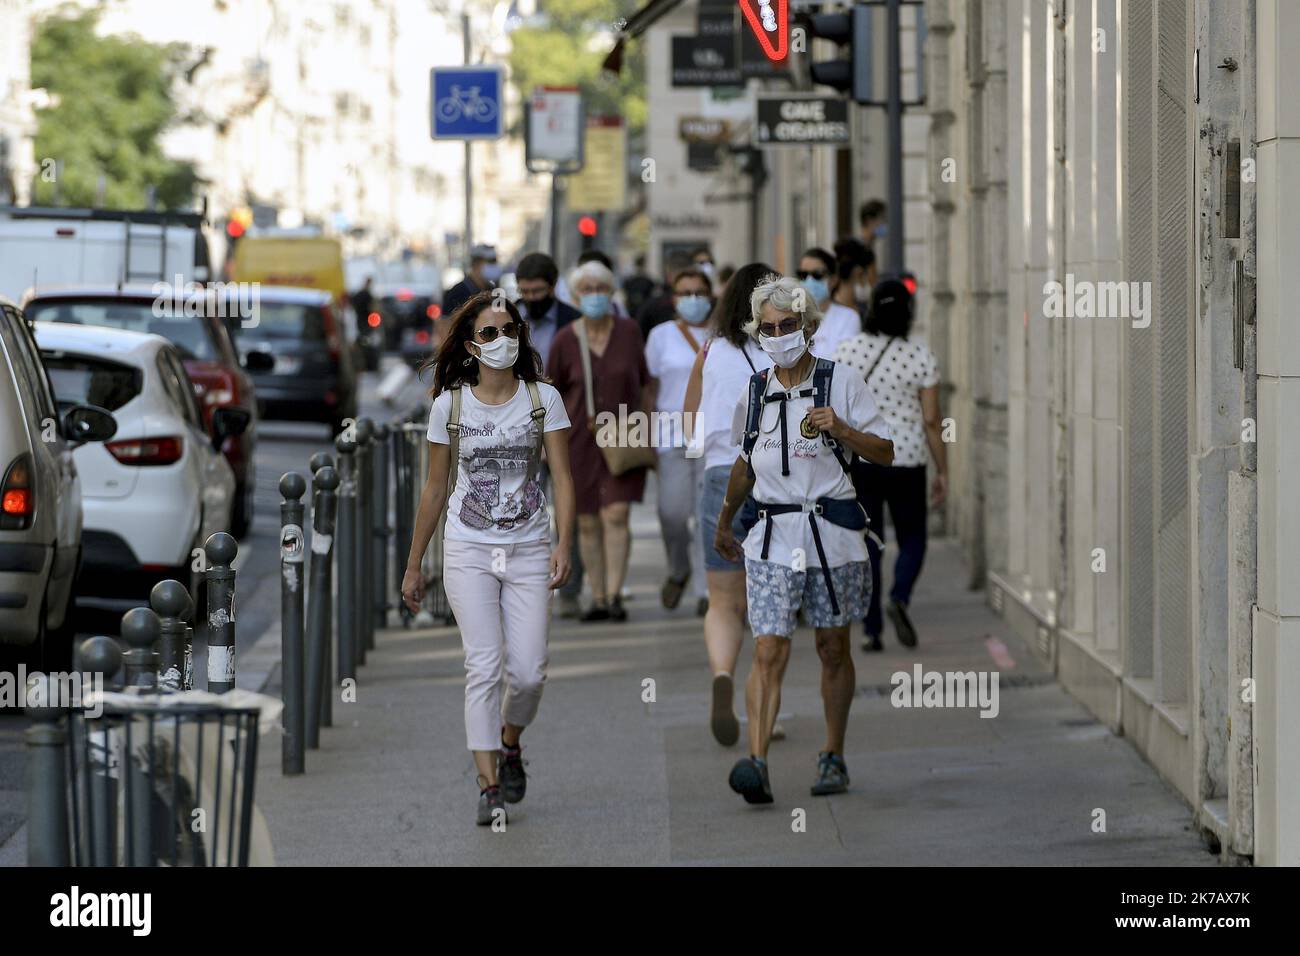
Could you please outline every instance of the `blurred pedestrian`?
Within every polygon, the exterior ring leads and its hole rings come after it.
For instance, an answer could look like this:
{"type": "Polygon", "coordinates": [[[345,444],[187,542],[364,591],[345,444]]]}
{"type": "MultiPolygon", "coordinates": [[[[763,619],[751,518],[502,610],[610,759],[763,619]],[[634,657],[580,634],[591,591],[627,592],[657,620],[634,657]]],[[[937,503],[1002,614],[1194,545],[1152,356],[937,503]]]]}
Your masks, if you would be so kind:
{"type": "Polygon", "coordinates": [[[860,319],[856,314],[849,316],[833,302],[832,296],[837,282],[837,263],[832,253],[821,247],[810,247],[801,256],[796,276],[808,297],[812,299],[823,319],[818,328],[816,335],[811,337],[810,350],[814,357],[830,359],[833,355],[833,347],[824,349],[823,344],[837,343],[842,339],[861,330],[860,319]]]}
{"type": "Polygon", "coordinates": [[[752,375],[748,390],[734,405],[733,433],[743,444],[733,465],[714,540],[718,552],[732,560],[745,559],[749,621],[755,637],[754,663],[747,686],[750,756],[735,763],[728,782],[749,804],[773,802],[766,760],[798,613],[815,629],[828,743],[820,754],[812,796],[846,791],[850,780],[843,754],[848,714],[856,685],[849,643],[849,623],[864,612],[869,575],[864,537],[866,519],[854,493],[850,470],[855,454],[888,466],[893,456],[889,428],[860,377],[836,372],[835,363],[814,357],[807,347],[822,317],[816,305],[794,280],[782,277],[760,283],[750,299],[757,341],[776,367],[752,375]],[[740,505],[752,492],[759,521],[741,548],[731,527],[740,505]]]}
{"type": "Polygon", "coordinates": [[[560,329],[553,342],[547,366],[548,377],[562,395],[571,422],[570,453],[577,492],[579,544],[592,602],[581,621],[627,620],[621,597],[630,551],[629,505],[642,499],[647,470],[640,466],[614,475],[596,439],[594,416],[587,413],[589,400],[597,415],[605,411],[623,422],[631,412],[651,412],[653,400],[641,337],[634,321],[615,317],[611,306],[616,277],[600,262],[590,261],[576,268],[568,279],[584,318],[560,329]]]}
{"type": "Polygon", "coordinates": [[[467,744],[474,756],[480,790],[476,823],[506,822],[504,804],[522,801],[527,787],[520,738],[535,717],[546,678],[549,593],[567,578],[574,511],[574,490],[568,462],[569,420],[558,391],[541,380],[541,362],[528,337],[527,325],[514,305],[480,292],[454,314],[446,341],[433,362],[433,405],[429,421],[430,467],[420,501],[401,594],[412,614],[418,610],[426,587],[420,565],[445,507],[444,586],[461,633],[466,668],[465,709],[467,744]],[[543,448],[549,462],[555,493],[557,539],[552,549],[544,486],[539,477],[543,448]]]}
{"type": "MultiPolygon", "coordinates": [[[[937,507],[945,500],[947,489],[946,447],[942,439],[937,360],[924,342],[910,337],[915,300],[902,281],[886,278],[873,289],[865,332],[840,344],[836,361],[853,369],[865,380],[893,432],[896,453],[890,466],[861,461],[855,468],[854,481],[872,527],[883,541],[884,508],[887,503],[898,548],[887,610],[899,642],[908,647],[917,646],[917,635],[908,613],[912,590],[921,570],[927,545],[926,449],[933,458],[936,470],[929,489],[930,504],[937,507]]],[[[881,650],[881,548],[874,540],[869,540],[873,586],[869,608],[864,624],[867,651],[881,650]]]]}
{"type": "MultiPolygon", "coordinates": [[[[740,729],[734,706],[734,673],[743,641],[747,604],[743,561],[725,558],[713,547],[716,529],[732,465],[739,449],[732,435],[732,412],[753,374],[772,367],[771,359],[744,330],[751,319],[750,296],[761,281],[775,274],[773,269],[762,262],[741,266],[724,289],[711,315],[711,335],[697,358],[688,383],[683,409],[694,416],[692,450],[702,455],[704,474],[698,501],[697,524],[704,561],[708,595],[703,631],[712,676],[711,731],[719,743],[729,747],[739,739],[740,729]]],[[[738,514],[732,529],[736,540],[744,540],[746,527],[738,514]]]]}
{"type": "Polygon", "coordinates": [[[556,298],[556,286],[559,274],[557,265],[549,255],[541,252],[525,254],[516,268],[516,285],[529,327],[530,338],[545,366],[554,337],[560,328],[580,317],[581,312],[556,298]]]}
{"type": "Polygon", "coordinates": [[[841,342],[861,333],[863,329],[862,315],[857,296],[863,295],[864,304],[870,293],[870,287],[866,285],[866,275],[874,269],[874,256],[862,242],[854,237],[837,241],[835,248],[835,270],[831,290],[831,298],[825,309],[822,324],[817,334],[814,350],[815,356],[833,359],[837,348],[841,342]]]}
{"type": "Polygon", "coordinates": [[[646,364],[653,381],[655,411],[659,413],[654,440],[658,455],[657,474],[657,509],[668,562],[668,575],[661,588],[661,602],[666,609],[676,609],[689,582],[694,578],[696,599],[705,595],[701,548],[690,527],[703,474],[703,459],[689,455],[682,424],[687,384],[694,363],[707,336],[706,324],[713,307],[711,282],[706,275],[693,267],[678,272],[673,288],[677,319],[652,328],[646,344],[646,364]]]}
{"type": "Polygon", "coordinates": [[[352,294],[351,301],[359,335],[364,334],[368,329],[367,320],[373,308],[374,297],[373,292],[373,280],[372,276],[367,276],[364,281],[362,287],[352,294]]]}
{"type": "Polygon", "coordinates": [[[711,251],[705,246],[700,246],[692,255],[692,267],[704,274],[713,284],[717,279],[717,269],[711,251]]]}
{"type": "Polygon", "coordinates": [[[646,255],[642,253],[635,256],[633,272],[625,278],[622,284],[628,312],[632,316],[638,315],[642,306],[656,293],[656,285],[654,280],[646,271],[646,255]]]}
{"type": "Polygon", "coordinates": [[[885,202],[878,198],[872,198],[863,203],[859,211],[860,235],[863,242],[875,252],[874,243],[876,239],[884,237],[887,233],[887,207],[885,202]]]}
{"type": "Polygon", "coordinates": [[[498,263],[496,250],[492,245],[481,244],[471,247],[469,268],[463,279],[445,292],[442,304],[443,313],[449,315],[455,312],[474,295],[494,288],[501,275],[501,268],[498,263]]]}
{"type": "Polygon", "coordinates": [[[680,250],[675,250],[667,256],[664,268],[665,280],[656,295],[644,304],[635,317],[644,341],[648,336],[651,329],[657,325],[673,319],[675,315],[675,306],[672,292],[674,280],[678,272],[693,265],[692,256],[680,250]]]}

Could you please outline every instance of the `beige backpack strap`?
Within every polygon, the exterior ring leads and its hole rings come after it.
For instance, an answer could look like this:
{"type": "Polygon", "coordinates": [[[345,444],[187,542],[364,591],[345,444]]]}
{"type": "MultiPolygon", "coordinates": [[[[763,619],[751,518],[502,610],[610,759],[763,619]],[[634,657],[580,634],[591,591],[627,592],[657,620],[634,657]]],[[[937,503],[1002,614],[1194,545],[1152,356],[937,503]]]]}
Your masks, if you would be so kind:
{"type": "Polygon", "coordinates": [[[532,406],[531,417],[540,427],[544,426],[546,414],[546,410],[541,398],[540,390],[536,382],[530,381],[525,383],[527,388],[532,406]]]}
{"type": "Polygon", "coordinates": [[[451,405],[447,427],[449,438],[449,475],[447,491],[448,500],[455,489],[458,473],[460,433],[460,422],[462,398],[461,386],[456,386],[451,389],[451,405]]]}

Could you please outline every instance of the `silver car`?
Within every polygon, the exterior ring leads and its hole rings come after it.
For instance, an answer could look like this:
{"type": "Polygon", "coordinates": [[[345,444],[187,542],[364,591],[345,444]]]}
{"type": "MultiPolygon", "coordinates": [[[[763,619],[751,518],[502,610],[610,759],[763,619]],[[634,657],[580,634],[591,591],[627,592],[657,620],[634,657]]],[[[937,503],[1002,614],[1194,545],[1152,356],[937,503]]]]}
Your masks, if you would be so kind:
{"type": "Polygon", "coordinates": [[[0,644],[22,648],[41,666],[51,670],[71,662],[70,634],[63,632],[80,558],[82,515],[80,487],[72,449],[88,441],[104,441],[113,436],[117,425],[110,413],[94,406],[80,405],[59,409],[30,328],[15,305],[0,296],[0,644]]]}

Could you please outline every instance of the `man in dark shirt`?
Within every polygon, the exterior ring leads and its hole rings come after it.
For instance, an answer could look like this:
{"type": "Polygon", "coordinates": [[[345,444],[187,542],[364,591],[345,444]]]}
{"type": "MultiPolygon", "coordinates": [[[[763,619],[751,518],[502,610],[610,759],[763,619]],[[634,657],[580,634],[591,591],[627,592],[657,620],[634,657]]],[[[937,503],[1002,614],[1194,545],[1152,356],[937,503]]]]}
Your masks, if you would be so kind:
{"type": "Polygon", "coordinates": [[[446,291],[443,298],[442,306],[443,314],[449,316],[474,295],[494,288],[501,275],[501,269],[497,261],[496,250],[492,245],[474,245],[471,250],[469,270],[464,279],[446,291]]]}
{"type": "Polygon", "coordinates": [[[516,282],[524,313],[528,321],[530,340],[541,356],[544,368],[556,331],[581,315],[578,310],[558,300],[554,294],[558,278],[558,267],[549,255],[537,251],[525,255],[519,262],[516,271],[516,282]]]}
{"type": "Polygon", "coordinates": [[[362,287],[352,294],[351,299],[359,334],[367,331],[367,319],[372,310],[373,304],[372,277],[367,276],[362,287]]]}

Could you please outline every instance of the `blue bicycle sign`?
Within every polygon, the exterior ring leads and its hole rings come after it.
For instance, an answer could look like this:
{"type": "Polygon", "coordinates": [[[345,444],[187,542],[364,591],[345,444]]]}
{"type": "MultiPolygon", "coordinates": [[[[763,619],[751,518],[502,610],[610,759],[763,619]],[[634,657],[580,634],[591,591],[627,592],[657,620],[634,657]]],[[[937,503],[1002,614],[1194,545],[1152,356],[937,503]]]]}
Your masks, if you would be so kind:
{"type": "Polygon", "coordinates": [[[462,139],[483,139],[498,138],[503,134],[502,113],[503,72],[500,67],[486,66],[468,67],[436,67],[431,72],[431,130],[433,138],[462,139]]]}

